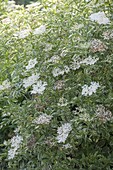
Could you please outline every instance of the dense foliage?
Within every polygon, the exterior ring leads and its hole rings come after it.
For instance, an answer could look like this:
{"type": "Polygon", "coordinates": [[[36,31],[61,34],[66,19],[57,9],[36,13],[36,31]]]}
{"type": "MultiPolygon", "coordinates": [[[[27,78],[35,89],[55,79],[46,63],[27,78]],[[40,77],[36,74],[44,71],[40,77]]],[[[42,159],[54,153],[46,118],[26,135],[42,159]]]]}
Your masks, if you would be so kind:
{"type": "Polygon", "coordinates": [[[109,170],[113,169],[113,118],[112,114],[113,110],[113,23],[113,5],[112,0],[50,0],[41,0],[25,7],[16,5],[12,2],[1,2],[0,13],[0,94],[0,170],[64,170],[109,170]]]}

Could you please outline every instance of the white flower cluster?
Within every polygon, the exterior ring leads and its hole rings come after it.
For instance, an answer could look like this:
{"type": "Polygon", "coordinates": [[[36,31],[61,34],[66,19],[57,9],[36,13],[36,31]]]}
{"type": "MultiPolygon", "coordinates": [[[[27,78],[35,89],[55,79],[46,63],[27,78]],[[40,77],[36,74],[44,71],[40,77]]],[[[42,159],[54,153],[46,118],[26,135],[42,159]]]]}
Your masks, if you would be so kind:
{"type": "Polygon", "coordinates": [[[14,36],[19,38],[20,39],[24,39],[25,38],[30,34],[31,30],[29,29],[23,29],[25,30],[21,30],[21,31],[14,34],[13,33],[14,36]]]}
{"type": "Polygon", "coordinates": [[[32,74],[30,77],[23,79],[23,85],[25,88],[29,87],[35,83],[36,83],[39,78],[40,78],[40,74],[32,74]]]}
{"type": "Polygon", "coordinates": [[[49,43],[48,42],[45,46],[44,52],[45,50],[46,52],[52,50],[53,45],[49,43]]]}
{"type": "Polygon", "coordinates": [[[89,95],[90,96],[94,93],[96,93],[96,90],[100,87],[99,83],[93,82],[92,81],[90,86],[89,86],[85,84],[86,85],[82,86],[82,95],[84,96],[88,96],[89,95]]]}
{"type": "Polygon", "coordinates": [[[36,28],[33,32],[34,35],[38,35],[43,34],[46,30],[46,26],[44,25],[39,26],[41,27],[36,28]]]}
{"type": "Polygon", "coordinates": [[[44,94],[43,93],[47,85],[47,83],[46,82],[42,82],[40,79],[39,82],[38,80],[36,84],[33,84],[33,91],[32,89],[31,94],[36,94],[36,93],[40,94],[44,94]]]}
{"type": "Polygon", "coordinates": [[[67,149],[72,148],[72,146],[68,143],[62,146],[64,147],[62,148],[67,149]]]}
{"type": "Polygon", "coordinates": [[[61,58],[57,55],[55,55],[51,57],[47,62],[57,63],[60,59],[61,58]]]}
{"type": "Polygon", "coordinates": [[[11,147],[9,151],[8,152],[8,158],[9,160],[14,158],[17,153],[18,148],[19,150],[20,145],[22,142],[23,138],[21,136],[17,135],[13,137],[10,142],[11,142],[11,147]]]}
{"type": "Polygon", "coordinates": [[[74,57],[73,60],[72,64],[70,65],[70,69],[75,70],[79,69],[82,64],[88,65],[92,65],[96,63],[99,59],[100,58],[96,58],[94,57],[88,56],[88,57],[84,59],[80,59],[79,57],[74,57]]]}
{"type": "Polygon", "coordinates": [[[32,89],[31,94],[36,94],[36,93],[40,94],[44,94],[43,93],[47,85],[47,83],[40,80],[39,81],[40,75],[41,74],[32,74],[30,77],[23,79],[23,87],[27,88],[28,87],[32,86],[33,87],[33,91],[32,89]]]}
{"type": "Polygon", "coordinates": [[[81,61],[79,57],[75,57],[77,58],[73,57],[73,61],[71,65],[70,64],[70,69],[75,70],[79,69],[80,67],[80,63],[81,61]]]}
{"type": "MultiPolygon", "coordinates": [[[[13,34],[14,36],[20,38],[18,39],[23,39],[27,37],[28,35],[29,37],[29,34],[33,31],[30,29],[24,29],[22,30],[17,32],[13,34]]],[[[46,29],[45,25],[41,25],[40,27],[36,28],[33,32],[34,35],[38,35],[43,34],[46,30],[46,29]]]]}
{"type": "Polygon", "coordinates": [[[64,73],[68,73],[70,70],[68,66],[64,66],[64,69],[58,68],[54,68],[52,72],[53,76],[56,77],[60,75],[63,75],[64,73]]]}
{"type": "Polygon", "coordinates": [[[58,135],[57,137],[58,143],[59,143],[63,142],[63,144],[66,140],[69,134],[72,129],[71,124],[70,123],[66,123],[64,124],[60,127],[59,127],[57,131],[58,135]]]}
{"type": "Polygon", "coordinates": [[[96,12],[98,13],[94,13],[89,16],[89,18],[91,21],[95,21],[99,24],[109,24],[110,22],[110,21],[106,16],[104,12],[96,12]]]}
{"type": "Polygon", "coordinates": [[[2,82],[2,85],[0,85],[0,90],[4,90],[10,88],[10,82],[7,80],[6,80],[2,82]]]}
{"type": "Polygon", "coordinates": [[[89,57],[86,58],[79,63],[81,64],[92,65],[96,63],[99,59],[100,58],[97,58],[89,56],[89,57]]]}
{"type": "Polygon", "coordinates": [[[34,59],[30,59],[27,66],[26,67],[27,71],[28,70],[35,67],[36,64],[38,63],[36,58],[34,59]]]}
{"type": "Polygon", "coordinates": [[[89,115],[91,114],[85,113],[83,114],[79,114],[79,119],[85,122],[89,122],[88,121],[90,122],[94,119],[89,115]]]}
{"type": "Polygon", "coordinates": [[[33,123],[40,124],[49,124],[50,120],[51,122],[52,116],[51,115],[43,114],[41,115],[33,121],[33,123]]]}
{"type": "Polygon", "coordinates": [[[2,19],[2,23],[5,24],[10,24],[11,23],[11,19],[7,17],[7,18],[2,19]]]}
{"type": "Polygon", "coordinates": [[[69,105],[68,104],[67,98],[66,100],[64,97],[63,97],[62,96],[59,100],[58,106],[62,106],[61,107],[69,105]]]}
{"type": "Polygon", "coordinates": [[[7,4],[7,12],[10,12],[16,10],[14,9],[19,9],[20,7],[20,5],[16,5],[14,0],[10,0],[12,1],[8,1],[7,4]]]}
{"type": "MultiPolygon", "coordinates": [[[[39,80],[40,76],[40,74],[32,74],[30,77],[23,79],[23,86],[26,88],[32,86],[33,86],[33,91],[32,89],[31,94],[37,94],[35,93],[42,94],[43,94],[43,90],[44,91],[47,84],[46,82],[41,82],[43,81],[39,80]]],[[[26,67],[27,70],[31,70],[29,69],[34,68],[37,63],[37,59],[36,58],[34,59],[30,59],[28,65],[26,67]]]]}

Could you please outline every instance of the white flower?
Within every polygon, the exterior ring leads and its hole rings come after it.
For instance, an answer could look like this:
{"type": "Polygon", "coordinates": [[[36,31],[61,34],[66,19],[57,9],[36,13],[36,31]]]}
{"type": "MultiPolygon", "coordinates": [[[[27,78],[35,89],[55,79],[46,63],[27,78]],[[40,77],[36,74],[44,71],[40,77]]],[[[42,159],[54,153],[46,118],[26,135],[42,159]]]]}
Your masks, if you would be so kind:
{"type": "Polygon", "coordinates": [[[110,20],[106,17],[104,12],[97,12],[99,13],[94,13],[89,16],[89,17],[91,21],[95,21],[100,24],[109,24],[110,20]]]}
{"type": "Polygon", "coordinates": [[[2,82],[2,84],[5,90],[6,89],[10,88],[10,82],[7,80],[6,80],[2,82]]]}
{"type": "Polygon", "coordinates": [[[33,33],[34,35],[38,35],[43,34],[46,30],[46,26],[45,25],[41,25],[41,26],[35,29],[33,33]]]}
{"type": "Polygon", "coordinates": [[[7,112],[3,114],[2,117],[10,116],[12,114],[9,112],[7,112]]]}
{"type": "Polygon", "coordinates": [[[96,62],[100,59],[98,58],[92,57],[90,56],[82,60],[82,59],[79,58],[81,57],[75,57],[77,56],[73,57],[73,61],[71,65],[70,64],[70,69],[75,70],[79,69],[81,65],[81,64],[92,65],[96,63],[94,62],[96,62]]]}
{"type": "Polygon", "coordinates": [[[3,85],[0,85],[0,90],[4,90],[4,89],[3,85]]]}
{"type": "Polygon", "coordinates": [[[95,58],[90,56],[86,58],[80,62],[81,64],[92,65],[96,63],[99,59],[100,58],[95,58]]]}
{"type": "Polygon", "coordinates": [[[84,26],[84,24],[75,24],[72,28],[72,30],[79,29],[83,28],[84,26]]]}
{"type": "Polygon", "coordinates": [[[7,80],[6,80],[2,82],[2,85],[0,85],[0,90],[4,90],[10,88],[10,82],[7,80]]]}
{"type": "Polygon", "coordinates": [[[9,151],[8,152],[8,158],[9,160],[14,158],[17,153],[18,148],[19,150],[20,145],[22,142],[23,138],[17,134],[17,135],[12,138],[10,142],[11,142],[11,147],[9,151]]]}
{"type": "Polygon", "coordinates": [[[18,134],[20,130],[20,126],[18,126],[14,131],[15,134],[18,134]]]}
{"type": "Polygon", "coordinates": [[[65,57],[68,51],[64,49],[64,51],[63,49],[60,55],[61,57],[65,57]]]}
{"type": "Polygon", "coordinates": [[[66,99],[63,97],[62,96],[59,100],[58,106],[62,106],[61,107],[69,105],[68,104],[67,99],[66,99]]]}
{"type": "Polygon", "coordinates": [[[64,67],[64,72],[67,73],[71,70],[70,69],[67,65],[65,66],[64,67]]]}
{"type": "MultiPolygon", "coordinates": [[[[15,9],[16,8],[15,1],[8,1],[7,4],[8,2],[7,7],[7,11],[9,12],[15,9]]],[[[17,6],[18,6],[18,5],[17,4],[17,6]]]]}
{"type": "Polygon", "coordinates": [[[82,95],[84,96],[88,96],[89,95],[90,96],[94,93],[96,93],[96,90],[100,87],[99,83],[93,82],[91,82],[91,84],[88,88],[88,85],[86,85],[82,86],[82,95]]]}
{"type": "Polygon", "coordinates": [[[37,81],[40,77],[40,74],[31,74],[33,75],[27,78],[23,79],[23,86],[26,88],[32,85],[37,82],[37,81]]]}
{"type": "Polygon", "coordinates": [[[2,21],[3,24],[10,24],[11,23],[11,19],[9,18],[4,18],[2,21]]]}
{"type": "Polygon", "coordinates": [[[26,67],[27,71],[28,70],[35,67],[36,64],[38,63],[36,58],[34,59],[30,59],[27,66],[26,67]]]}
{"type": "Polygon", "coordinates": [[[17,151],[15,148],[11,148],[8,152],[8,158],[9,160],[14,158],[16,154],[16,150],[17,151]]]}
{"type": "Polygon", "coordinates": [[[31,94],[36,94],[36,93],[40,94],[44,94],[43,93],[47,85],[47,83],[45,82],[43,82],[40,80],[37,82],[38,83],[33,85],[33,91],[32,89],[31,94]]]}
{"type": "Polygon", "coordinates": [[[60,75],[63,75],[64,74],[64,70],[62,70],[59,68],[54,68],[52,72],[53,76],[56,77],[60,75]]]}
{"type": "Polygon", "coordinates": [[[4,140],[3,144],[6,146],[8,145],[8,141],[4,140]]]}
{"type": "Polygon", "coordinates": [[[25,30],[21,30],[21,31],[14,34],[13,33],[14,36],[19,38],[22,39],[26,38],[30,33],[30,29],[23,29],[25,30]]]}
{"type": "Polygon", "coordinates": [[[57,137],[58,143],[64,142],[62,143],[64,143],[67,138],[69,134],[72,129],[71,124],[70,123],[66,123],[64,124],[60,127],[59,127],[57,131],[58,135],[57,137]]]}
{"type": "MultiPolygon", "coordinates": [[[[85,114],[79,114],[79,120],[81,120],[85,122],[89,122],[87,121],[91,122],[92,119],[93,121],[93,118],[87,113],[83,113],[85,114]]],[[[84,111],[85,111],[85,110],[84,109],[84,111]]]]}
{"type": "Polygon", "coordinates": [[[73,61],[71,65],[70,64],[70,69],[75,70],[79,69],[80,67],[81,62],[81,58],[78,56],[74,55],[72,59],[73,61]]]}
{"type": "Polygon", "coordinates": [[[43,114],[41,115],[33,121],[33,123],[40,124],[49,124],[50,120],[51,122],[52,116],[51,115],[43,114]]]}
{"type": "Polygon", "coordinates": [[[80,62],[76,61],[75,61],[70,65],[70,69],[75,70],[79,69],[80,67],[80,62]]]}
{"type": "Polygon", "coordinates": [[[56,68],[53,69],[52,73],[54,77],[56,77],[60,75],[63,75],[64,73],[68,73],[70,70],[68,66],[64,66],[64,69],[56,68]]]}
{"type": "Polygon", "coordinates": [[[72,146],[68,143],[64,145],[63,144],[63,148],[68,149],[68,148],[72,148],[72,146]]]}
{"type": "Polygon", "coordinates": [[[53,45],[49,43],[47,43],[45,47],[44,51],[47,51],[45,52],[52,50],[53,45]]]}
{"type": "Polygon", "coordinates": [[[61,58],[57,55],[55,55],[51,57],[48,61],[48,62],[57,63],[60,59],[61,58]]]}
{"type": "Polygon", "coordinates": [[[18,149],[19,147],[19,145],[23,139],[22,137],[17,134],[17,135],[12,138],[11,141],[11,147],[16,148],[18,149]]]}

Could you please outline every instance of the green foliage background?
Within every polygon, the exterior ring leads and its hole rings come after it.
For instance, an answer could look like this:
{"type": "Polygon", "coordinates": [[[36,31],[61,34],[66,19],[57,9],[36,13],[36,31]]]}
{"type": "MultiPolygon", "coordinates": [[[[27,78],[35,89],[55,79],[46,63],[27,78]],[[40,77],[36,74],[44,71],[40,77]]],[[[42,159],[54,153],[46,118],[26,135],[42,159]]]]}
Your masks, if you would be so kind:
{"type": "Polygon", "coordinates": [[[84,0],[58,0],[54,1],[48,0],[40,0],[38,5],[30,8],[21,6],[10,7],[9,4],[1,1],[0,10],[0,68],[0,84],[7,79],[11,82],[11,88],[1,91],[0,92],[0,169],[3,170],[85,170],[109,170],[113,169],[113,118],[103,123],[96,115],[96,107],[102,105],[113,113],[113,38],[107,41],[102,37],[104,31],[113,31],[113,5],[112,0],[91,1],[87,2],[84,0]],[[99,57],[99,61],[93,65],[82,65],[78,70],[71,70],[66,74],[55,77],[52,74],[52,70],[58,67],[62,68],[66,65],[70,66],[73,60],[73,56],[77,56],[83,59],[89,56],[95,57],[99,57]],[[48,85],[47,88],[42,95],[30,95],[31,87],[25,89],[23,86],[23,79],[31,75],[33,72],[41,74],[41,80],[46,81],[48,85]],[[67,122],[72,122],[72,129],[65,143],[69,143],[72,147],[64,150],[62,143],[58,143],[56,139],[57,133],[57,128],[67,122]],[[23,138],[23,142],[14,159],[8,160],[8,151],[10,148],[10,140],[15,134],[14,130],[19,127],[19,133],[23,138]],[[90,15],[99,11],[104,11],[106,15],[110,20],[110,24],[104,25],[99,25],[98,23],[88,20],[90,15]],[[90,96],[82,96],[82,87],[85,83],[89,85],[91,81],[98,82],[101,86],[96,93],[90,96]],[[107,47],[106,51],[93,53],[90,49],[90,42],[94,39],[100,39],[107,47]],[[38,117],[42,112],[53,116],[52,120],[49,125],[36,125],[32,123],[34,119],[38,117]],[[27,72],[25,71],[25,67],[30,59],[34,59],[37,58],[38,64],[31,70],[27,72]],[[29,28],[31,31],[27,37],[21,39],[13,35],[18,32],[29,28]],[[34,35],[32,31],[41,25],[46,25],[46,32],[42,35],[34,35]],[[54,87],[55,83],[60,80],[66,82],[63,88],[59,90],[55,90],[54,87]],[[61,56],[60,60],[54,63],[49,63],[47,62],[53,55],[61,56]],[[63,106],[57,104],[62,97],[66,100],[67,104],[63,106]],[[52,50],[45,50],[47,44],[52,44],[52,50]],[[6,18],[10,18],[11,22],[7,23],[1,22],[6,18]],[[7,140],[7,146],[3,143],[7,140]]]}

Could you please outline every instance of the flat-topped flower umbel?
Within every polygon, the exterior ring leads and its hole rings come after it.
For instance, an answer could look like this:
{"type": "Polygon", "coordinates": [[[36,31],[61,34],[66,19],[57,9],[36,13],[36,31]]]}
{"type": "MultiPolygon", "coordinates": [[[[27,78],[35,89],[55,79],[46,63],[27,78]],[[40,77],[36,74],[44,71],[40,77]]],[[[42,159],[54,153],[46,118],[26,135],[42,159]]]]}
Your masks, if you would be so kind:
{"type": "Polygon", "coordinates": [[[96,90],[100,87],[99,83],[93,82],[92,81],[90,86],[89,86],[85,84],[86,85],[82,86],[82,95],[85,96],[90,96],[94,93],[96,93],[96,90]]]}
{"type": "Polygon", "coordinates": [[[109,24],[110,22],[110,21],[106,16],[104,12],[96,12],[98,13],[94,13],[89,16],[89,18],[91,21],[95,21],[99,24],[109,24]]]}
{"type": "Polygon", "coordinates": [[[59,127],[57,131],[58,135],[57,137],[58,143],[62,143],[63,141],[63,144],[66,140],[69,134],[72,129],[71,124],[70,123],[66,123],[64,124],[60,127],[59,127]]]}

